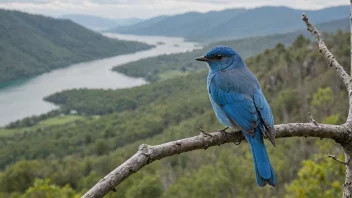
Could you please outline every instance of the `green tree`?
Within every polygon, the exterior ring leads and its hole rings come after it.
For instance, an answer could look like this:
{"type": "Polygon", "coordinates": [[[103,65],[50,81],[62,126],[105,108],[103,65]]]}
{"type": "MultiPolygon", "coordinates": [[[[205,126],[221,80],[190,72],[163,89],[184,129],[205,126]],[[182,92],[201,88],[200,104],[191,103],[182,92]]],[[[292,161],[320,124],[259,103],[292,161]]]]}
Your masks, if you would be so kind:
{"type": "Polygon", "coordinates": [[[129,187],[126,193],[126,198],[134,198],[147,197],[151,197],[155,198],[160,197],[163,191],[159,176],[155,175],[146,175],[141,179],[136,181],[133,185],[134,186],[129,187]]]}
{"type": "Polygon", "coordinates": [[[20,198],[76,198],[81,197],[68,185],[64,185],[66,186],[61,187],[51,184],[51,183],[50,179],[36,179],[34,182],[33,186],[29,187],[26,191],[20,198]]]}
{"type": "Polygon", "coordinates": [[[32,160],[34,161],[22,161],[17,163],[10,169],[9,169],[0,175],[0,188],[2,192],[11,192],[15,191],[19,192],[23,192],[30,186],[31,186],[35,178],[39,178],[42,176],[41,167],[42,169],[41,165],[38,161],[32,160]]]}
{"type": "Polygon", "coordinates": [[[320,117],[320,119],[321,119],[330,115],[331,115],[331,109],[333,108],[334,102],[334,94],[331,88],[329,87],[325,87],[327,88],[318,88],[317,92],[313,94],[313,99],[311,102],[311,104],[313,108],[313,112],[316,114],[322,115],[320,117]]]}
{"type": "Polygon", "coordinates": [[[107,154],[110,149],[109,145],[107,144],[108,143],[102,140],[98,140],[97,142],[96,140],[95,146],[95,150],[97,155],[100,155],[107,154]]]}
{"type": "MultiPolygon", "coordinates": [[[[329,158],[325,156],[318,157],[320,156],[315,155],[312,159],[306,160],[302,163],[303,166],[298,173],[298,178],[296,179],[290,184],[286,186],[287,192],[286,198],[313,198],[320,197],[329,198],[342,197],[342,189],[344,177],[344,166],[329,158]]],[[[343,158],[343,155],[339,156],[339,157],[343,158]]]]}

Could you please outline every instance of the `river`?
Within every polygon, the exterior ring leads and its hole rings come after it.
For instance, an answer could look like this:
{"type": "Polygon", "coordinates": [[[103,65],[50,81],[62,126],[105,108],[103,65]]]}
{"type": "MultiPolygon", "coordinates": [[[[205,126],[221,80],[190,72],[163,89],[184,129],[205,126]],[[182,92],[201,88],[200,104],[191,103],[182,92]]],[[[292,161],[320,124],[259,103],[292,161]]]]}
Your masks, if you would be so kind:
{"type": "Polygon", "coordinates": [[[184,52],[199,48],[198,43],[185,42],[183,38],[152,36],[121,35],[117,34],[106,33],[105,36],[126,40],[138,41],[150,44],[156,45],[156,47],[151,49],[123,55],[70,65],[70,66],[48,72],[24,81],[14,83],[10,85],[0,88],[0,126],[3,126],[13,121],[34,115],[39,115],[58,108],[56,105],[43,101],[44,97],[56,92],[69,89],[80,88],[94,88],[113,89],[128,88],[145,84],[145,80],[141,78],[133,78],[111,71],[112,67],[145,58],[157,56],[163,54],[167,54],[184,52]]]}

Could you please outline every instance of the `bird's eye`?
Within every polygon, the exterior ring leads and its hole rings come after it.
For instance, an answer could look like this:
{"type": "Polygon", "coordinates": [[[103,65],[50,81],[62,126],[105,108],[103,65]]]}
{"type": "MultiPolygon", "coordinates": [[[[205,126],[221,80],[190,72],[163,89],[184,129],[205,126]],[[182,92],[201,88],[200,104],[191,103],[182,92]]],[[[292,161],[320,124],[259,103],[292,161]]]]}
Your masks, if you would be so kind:
{"type": "Polygon", "coordinates": [[[219,60],[223,57],[221,54],[217,54],[219,55],[215,55],[214,58],[214,59],[219,60]]]}

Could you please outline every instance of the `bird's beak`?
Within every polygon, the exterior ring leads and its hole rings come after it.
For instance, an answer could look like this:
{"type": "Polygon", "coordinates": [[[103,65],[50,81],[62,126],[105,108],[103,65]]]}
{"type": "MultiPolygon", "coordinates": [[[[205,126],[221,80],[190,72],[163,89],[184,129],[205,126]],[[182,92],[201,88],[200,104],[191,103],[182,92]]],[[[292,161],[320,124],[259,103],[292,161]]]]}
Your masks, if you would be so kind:
{"type": "Polygon", "coordinates": [[[209,61],[209,59],[204,57],[203,55],[203,57],[199,57],[194,60],[201,61],[209,61]]]}

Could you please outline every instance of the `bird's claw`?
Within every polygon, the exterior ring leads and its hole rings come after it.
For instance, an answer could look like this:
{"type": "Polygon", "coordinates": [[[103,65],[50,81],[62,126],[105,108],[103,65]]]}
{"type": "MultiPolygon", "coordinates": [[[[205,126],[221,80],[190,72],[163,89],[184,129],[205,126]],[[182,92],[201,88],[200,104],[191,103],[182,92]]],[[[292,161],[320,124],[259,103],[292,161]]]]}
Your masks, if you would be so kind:
{"type": "Polygon", "coordinates": [[[240,136],[239,140],[234,141],[233,143],[236,145],[240,145],[241,141],[242,143],[243,136],[241,133],[240,136]]]}
{"type": "Polygon", "coordinates": [[[224,136],[224,142],[222,144],[226,143],[227,141],[227,134],[226,130],[230,127],[227,127],[225,128],[217,131],[223,134],[222,135],[224,136]]]}

